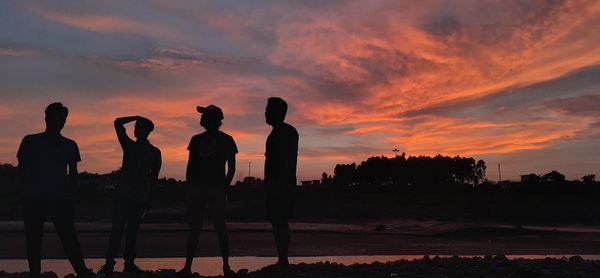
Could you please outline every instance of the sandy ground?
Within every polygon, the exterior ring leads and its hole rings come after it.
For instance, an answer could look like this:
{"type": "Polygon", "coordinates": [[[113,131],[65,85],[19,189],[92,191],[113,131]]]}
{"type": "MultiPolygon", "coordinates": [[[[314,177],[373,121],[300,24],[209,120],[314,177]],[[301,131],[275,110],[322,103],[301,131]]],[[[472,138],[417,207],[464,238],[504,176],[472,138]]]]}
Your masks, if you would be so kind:
{"type": "MultiPolygon", "coordinates": [[[[357,277],[416,277],[433,278],[458,277],[462,278],[479,277],[493,278],[500,277],[600,277],[600,262],[585,260],[577,256],[560,259],[508,259],[502,255],[484,257],[468,258],[454,257],[450,258],[426,257],[416,260],[404,260],[382,263],[344,265],[325,262],[292,265],[289,269],[283,270],[270,266],[255,271],[239,270],[236,277],[344,277],[348,278],[357,277]]],[[[174,269],[164,269],[157,271],[148,271],[142,274],[131,275],[120,273],[114,273],[103,277],[176,277],[174,269]]],[[[14,278],[21,277],[27,277],[27,273],[7,273],[0,271],[0,277],[14,278]]],[[[43,274],[43,277],[51,278],[58,277],[53,272],[43,274]]],[[[191,277],[202,277],[198,274],[194,273],[191,277]]],[[[70,274],[65,276],[71,278],[75,276],[70,274]]]]}
{"type": "MultiPolygon", "coordinates": [[[[293,228],[291,256],[390,255],[482,255],[490,254],[531,255],[575,254],[582,255],[600,255],[600,230],[596,228],[576,227],[525,226],[522,230],[517,230],[507,225],[472,223],[447,223],[432,221],[389,221],[387,222],[348,224],[330,224],[294,223],[293,228]]],[[[138,239],[138,257],[184,257],[187,237],[187,227],[181,224],[144,224],[138,239]]],[[[231,256],[272,256],[276,254],[269,225],[265,223],[229,223],[231,256]]],[[[78,223],[76,226],[84,254],[88,258],[102,258],[105,252],[110,228],[108,223],[78,223]]],[[[25,242],[21,222],[0,222],[0,259],[12,259],[25,258],[25,242]]],[[[47,223],[44,237],[43,254],[45,258],[64,258],[64,253],[51,223],[47,223]]],[[[219,252],[215,233],[208,224],[207,230],[202,233],[198,256],[218,256],[219,252]]]]}

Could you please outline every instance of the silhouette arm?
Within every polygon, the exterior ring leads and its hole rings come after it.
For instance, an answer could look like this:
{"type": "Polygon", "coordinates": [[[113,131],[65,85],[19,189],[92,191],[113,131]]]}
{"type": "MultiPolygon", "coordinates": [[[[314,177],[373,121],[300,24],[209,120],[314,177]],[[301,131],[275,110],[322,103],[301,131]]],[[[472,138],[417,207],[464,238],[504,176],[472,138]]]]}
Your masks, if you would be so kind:
{"type": "Polygon", "coordinates": [[[17,178],[17,183],[22,199],[25,199],[28,195],[29,197],[31,189],[28,180],[26,165],[21,159],[18,159],[17,178]]]}
{"type": "Polygon", "coordinates": [[[153,200],[155,187],[156,187],[156,183],[158,179],[159,174],[162,163],[162,158],[160,150],[157,150],[157,157],[153,166],[151,174],[152,180],[150,186],[152,187],[147,191],[149,192],[148,196],[148,200],[147,209],[151,208],[153,200]]]}
{"type": "Polygon", "coordinates": [[[31,193],[30,176],[29,178],[30,171],[29,158],[28,138],[26,135],[23,139],[19,147],[17,155],[18,163],[17,174],[17,178],[16,182],[19,187],[19,193],[24,201],[31,193]]]}
{"type": "Polygon", "coordinates": [[[129,138],[126,132],[124,125],[130,122],[136,121],[141,117],[137,116],[127,116],[129,117],[124,117],[116,118],[114,122],[115,129],[118,139],[120,143],[123,147],[127,144],[131,142],[133,142],[133,140],[129,138]]]}
{"type": "Polygon", "coordinates": [[[158,153],[157,158],[153,166],[151,175],[154,181],[158,180],[159,173],[162,165],[162,156],[160,150],[158,150],[157,155],[158,153]]]}
{"type": "Polygon", "coordinates": [[[78,172],[77,163],[78,162],[74,161],[72,162],[68,162],[69,169],[68,178],[68,182],[69,186],[72,191],[72,193],[74,193],[79,189],[78,176],[78,172]]]}
{"type": "Polygon", "coordinates": [[[196,165],[196,159],[191,150],[189,152],[188,165],[187,163],[186,174],[186,180],[189,184],[190,183],[194,182],[192,173],[193,169],[192,170],[193,165],[196,165]]]}
{"type": "MultiPolygon", "coordinates": [[[[297,133],[293,133],[288,137],[286,141],[287,145],[285,149],[286,150],[283,161],[282,161],[285,171],[284,177],[285,181],[282,181],[286,184],[291,183],[295,183],[294,179],[296,175],[297,160],[298,150],[298,137],[297,133]]],[[[297,184],[293,184],[294,186],[297,184]]]]}
{"type": "Polygon", "coordinates": [[[236,155],[234,154],[227,159],[227,173],[225,183],[226,187],[227,186],[231,185],[231,183],[235,174],[236,168],[236,155]]]}

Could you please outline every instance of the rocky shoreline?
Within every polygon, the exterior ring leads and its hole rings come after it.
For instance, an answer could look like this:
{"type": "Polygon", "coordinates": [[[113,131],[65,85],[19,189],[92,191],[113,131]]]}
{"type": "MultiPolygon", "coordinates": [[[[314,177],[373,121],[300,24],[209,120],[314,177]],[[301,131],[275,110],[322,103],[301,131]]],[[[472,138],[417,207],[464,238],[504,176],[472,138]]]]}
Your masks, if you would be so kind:
{"type": "MultiPolygon", "coordinates": [[[[321,262],[313,264],[300,264],[292,265],[287,272],[283,274],[272,266],[267,267],[251,272],[244,270],[238,271],[238,277],[351,277],[419,277],[428,278],[459,277],[463,278],[474,277],[485,277],[489,278],[500,277],[600,277],[600,261],[586,260],[578,256],[558,259],[553,258],[537,259],[508,259],[503,255],[467,258],[457,256],[444,258],[436,257],[431,258],[426,256],[418,260],[403,260],[385,263],[357,264],[347,266],[340,264],[325,262],[321,262]]],[[[132,277],[175,277],[175,270],[164,269],[157,271],[148,271],[141,275],[136,275],[132,277]]],[[[0,270],[0,277],[14,278],[21,277],[28,277],[27,273],[6,273],[0,270]]],[[[131,275],[120,273],[115,273],[109,277],[131,277],[131,275]]],[[[43,277],[58,277],[55,273],[45,273],[43,277]]],[[[193,277],[202,277],[196,273],[193,277]]],[[[74,277],[72,274],[65,277],[74,277]]]]}

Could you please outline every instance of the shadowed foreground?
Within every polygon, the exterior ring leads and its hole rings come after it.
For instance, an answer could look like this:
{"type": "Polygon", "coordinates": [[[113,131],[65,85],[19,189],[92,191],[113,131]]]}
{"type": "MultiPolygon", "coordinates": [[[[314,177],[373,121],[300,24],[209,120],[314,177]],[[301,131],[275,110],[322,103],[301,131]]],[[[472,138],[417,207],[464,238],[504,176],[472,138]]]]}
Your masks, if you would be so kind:
{"type": "MultiPolygon", "coordinates": [[[[357,264],[346,266],[339,264],[324,262],[313,264],[302,264],[292,265],[285,277],[491,277],[600,277],[600,261],[585,260],[578,256],[560,259],[508,259],[502,255],[493,256],[466,258],[457,257],[445,258],[436,257],[432,258],[426,256],[422,259],[409,261],[405,260],[385,263],[357,264]]],[[[280,273],[271,266],[252,272],[242,270],[238,272],[238,277],[281,277],[280,273]]],[[[147,271],[142,277],[175,277],[175,270],[161,270],[159,271],[147,271]]],[[[26,273],[9,274],[4,272],[0,272],[0,277],[27,277],[26,273]]],[[[114,273],[111,277],[131,277],[126,274],[114,273]]],[[[58,277],[53,273],[45,273],[43,277],[58,277]]],[[[193,277],[202,277],[196,273],[193,277]]],[[[73,277],[71,274],[66,277],[73,277]]]]}

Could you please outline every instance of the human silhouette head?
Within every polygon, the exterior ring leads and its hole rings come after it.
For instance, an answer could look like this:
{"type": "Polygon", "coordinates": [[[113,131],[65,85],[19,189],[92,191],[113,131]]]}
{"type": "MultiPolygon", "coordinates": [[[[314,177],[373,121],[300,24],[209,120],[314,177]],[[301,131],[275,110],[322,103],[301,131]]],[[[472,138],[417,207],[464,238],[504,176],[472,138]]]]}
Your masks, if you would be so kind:
{"type": "Polygon", "coordinates": [[[278,123],[282,123],[285,119],[287,111],[287,104],[282,98],[276,97],[270,97],[265,111],[265,115],[266,123],[270,125],[274,125],[278,123]]]}
{"type": "Polygon", "coordinates": [[[218,130],[221,125],[224,118],[224,114],[220,108],[216,106],[211,104],[211,105],[205,107],[197,106],[197,111],[202,114],[200,122],[200,125],[208,131],[214,131],[218,130]]]}
{"type": "Polygon", "coordinates": [[[149,135],[154,129],[154,125],[152,121],[146,118],[142,117],[140,117],[140,118],[136,120],[134,134],[137,139],[147,139],[149,135]]]}
{"type": "Polygon", "coordinates": [[[46,107],[45,112],[46,131],[54,133],[60,133],[66,123],[66,119],[68,115],[68,109],[63,104],[59,102],[54,102],[56,103],[52,103],[46,107]]]}

